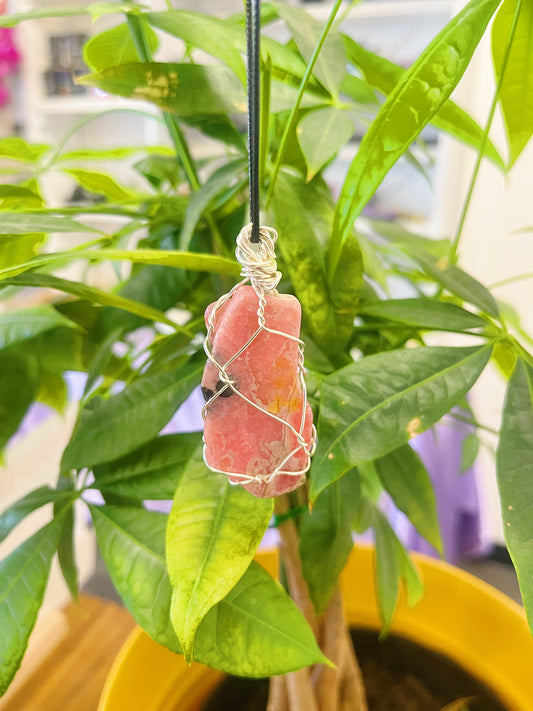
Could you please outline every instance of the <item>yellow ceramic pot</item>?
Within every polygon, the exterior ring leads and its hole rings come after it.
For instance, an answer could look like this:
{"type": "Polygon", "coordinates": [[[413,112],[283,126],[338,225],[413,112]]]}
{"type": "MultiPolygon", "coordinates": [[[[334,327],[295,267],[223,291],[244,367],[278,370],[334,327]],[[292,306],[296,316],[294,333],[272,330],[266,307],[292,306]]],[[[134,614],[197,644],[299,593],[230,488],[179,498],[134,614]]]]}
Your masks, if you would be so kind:
{"type": "MultiPolygon", "coordinates": [[[[416,608],[409,608],[401,600],[391,631],[449,658],[490,689],[512,711],[533,711],[533,644],[522,608],[500,592],[469,574],[442,562],[416,554],[415,559],[424,579],[426,594],[416,608]]],[[[118,656],[107,680],[98,711],[199,711],[209,695],[224,675],[197,663],[188,668],[183,658],[154,643],[141,629],[136,629],[129,638],[118,656]]],[[[353,552],[342,576],[347,615],[351,626],[377,630],[380,626],[374,579],[374,554],[372,549],[357,547],[353,552]]],[[[271,573],[276,569],[276,554],[266,554],[260,560],[271,573]]]]}

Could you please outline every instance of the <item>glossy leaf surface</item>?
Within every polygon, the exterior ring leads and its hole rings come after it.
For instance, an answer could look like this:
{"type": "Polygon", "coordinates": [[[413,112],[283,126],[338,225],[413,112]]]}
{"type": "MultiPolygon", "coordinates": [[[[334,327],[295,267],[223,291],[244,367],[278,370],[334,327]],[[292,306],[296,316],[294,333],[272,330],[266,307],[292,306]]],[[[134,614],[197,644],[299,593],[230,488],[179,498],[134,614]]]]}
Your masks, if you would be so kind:
{"type": "Polygon", "coordinates": [[[311,499],[315,499],[322,489],[340,477],[353,466],[384,455],[408,441],[413,436],[428,429],[465,396],[477,379],[490,358],[491,346],[455,348],[444,347],[403,349],[370,356],[347,366],[326,377],[321,386],[321,406],[318,423],[318,444],[311,471],[311,499]]]}
{"type": "Polygon", "coordinates": [[[346,112],[335,107],[328,107],[311,112],[305,115],[298,125],[296,132],[299,144],[306,161],[307,169],[307,181],[311,180],[337,153],[340,148],[349,140],[354,131],[354,125],[352,120],[346,112]]]}
{"type": "Polygon", "coordinates": [[[22,544],[12,553],[0,563],[0,628],[2,632],[2,644],[0,648],[0,696],[4,694],[20,665],[41,604],[48,578],[51,561],[57,547],[61,522],[56,521],[43,528],[22,544]]]}
{"type": "Polygon", "coordinates": [[[352,549],[352,522],[356,512],[360,494],[360,483],[358,471],[354,468],[339,480],[323,491],[316,501],[311,511],[305,512],[300,518],[300,555],[303,573],[317,614],[321,614],[325,609],[338,582],[338,577],[344,566],[352,549]]]}
{"type": "Polygon", "coordinates": [[[279,235],[278,246],[289,271],[296,294],[302,305],[304,323],[317,344],[326,353],[338,354],[350,330],[357,308],[357,300],[362,279],[362,259],[359,247],[354,237],[348,241],[335,279],[330,288],[327,283],[325,245],[330,228],[333,208],[330,197],[320,181],[305,185],[302,179],[286,171],[281,171],[277,181],[272,210],[279,235]]]}
{"type": "Polygon", "coordinates": [[[391,624],[398,599],[400,581],[403,580],[406,586],[408,604],[413,607],[423,596],[423,583],[411,559],[384,515],[378,509],[374,508],[373,517],[376,551],[376,577],[379,607],[384,627],[381,634],[386,634],[391,624]]]}
{"type": "Polygon", "coordinates": [[[272,516],[274,505],[273,499],[256,498],[240,486],[232,486],[226,476],[211,471],[202,460],[200,451],[189,462],[176,490],[167,529],[167,565],[173,590],[171,606],[171,620],[187,659],[192,660],[196,631],[207,612],[233,588],[250,564],[272,516]]]}
{"type": "MultiPolygon", "coordinates": [[[[33,213],[13,212],[14,213],[2,215],[0,222],[0,235],[8,235],[16,234],[21,235],[36,233],[55,233],[70,232],[77,233],[90,232],[94,233],[99,231],[84,224],[64,216],[57,216],[33,213]]],[[[0,236],[0,246],[3,238],[0,236]]]]}
{"type": "MultiPolygon", "coordinates": [[[[522,152],[533,134],[533,6],[531,2],[522,1],[509,55],[502,82],[499,97],[505,123],[510,150],[509,168],[511,167],[522,152]]],[[[505,52],[518,2],[517,0],[504,0],[495,18],[492,29],[492,51],[496,76],[501,74],[505,52]]]]}
{"type": "Polygon", "coordinates": [[[44,486],[32,491],[12,504],[0,514],[0,542],[4,540],[15,527],[19,523],[30,514],[34,511],[49,503],[68,500],[72,496],[70,492],[55,490],[48,486],[44,486]]]}
{"type": "Polygon", "coordinates": [[[39,374],[35,361],[20,354],[12,352],[0,352],[0,453],[11,437],[17,430],[28,408],[37,395],[39,384],[39,374]]]}
{"type": "MultiPolygon", "coordinates": [[[[101,71],[120,64],[134,63],[138,61],[138,56],[128,23],[124,23],[91,37],[84,46],[83,55],[85,63],[95,72],[101,71]]],[[[152,52],[157,49],[158,41],[156,34],[151,28],[145,27],[145,38],[152,52]]]]}
{"type": "Polygon", "coordinates": [[[499,443],[496,456],[497,476],[505,538],[508,549],[517,573],[522,597],[531,630],[533,628],[533,558],[531,554],[533,543],[533,520],[531,516],[531,510],[533,499],[533,369],[528,365],[518,360],[508,385],[503,412],[499,443]]]}
{"type": "Polygon", "coordinates": [[[172,499],[187,463],[197,448],[201,440],[201,433],[183,433],[158,437],[123,458],[101,465],[95,469],[95,487],[103,491],[140,499],[172,499]]]}
{"type": "Polygon", "coordinates": [[[168,372],[140,378],[132,383],[119,393],[106,400],[92,401],[81,411],[71,439],[64,452],[62,462],[62,470],[77,469],[110,461],[130,452],[152,439],[170,419],[179,406],[188,396],[199,381],[204,364],[189,364],[184,367],[168,372]]]}
{"type": "MultiPolygon", "coordinates": [[[[317,646],[312,633],[299,610],[278,583],[271,578],[258,564],[252,563],[232,591],[207,614],[198,630],[195,643],[195,659],[220,670],[241,676],[259,677],[285,673],[324,660],[317,646]]],[[[170,603],[172,591],[165,564],[165,532],[168,517],[162,514],[133,508],[104,506],[91,508],[100,549],[115,585],[132,615],[154,640],[179,653],[181,648],[170,621],[170,603]]]]}
{"type": "MultiPolygon", "coordinates": [[[[6,280],[2,283],[17,286],[21,286],[56,289],[65,293],[71,294],[89,302],[114,307],[153,321],[167,324],[176,327],[174,323],[167,318],[165,314],[149,306],[133,301],[122,296],[111,292],[106,292],[95,287],[88,286],[82,283],[59,278],[48,274],[26,273],[6,280]]],[[[72,324],[68,319],[64,319],[67,323],[72,324]]]]}
{"type": "Polygon", "coordinates": [[[423,269],[452,294],[458,296],[467,302],[477,306],[486,313],[495,318],[499,318],[499,312],[497,304],[494,298],[487,288],[473,277],[445,259],[437,260],[420,250],[414,254],[414,258],[422,265],[423,269]]]}
{"type": "Polygon", "coordinates": [[[2,349],[33,337],[40,333],[60,326],[71,327],[76,327],[74,323],[65,317],[50,305],[45,304],[16,311],[8,311],[0,314],[0,349],[2,349]]]}
{"type": "Polygon", "coordinates": [[[204,114],[225,114],[245,111],[246,103],[242,84],[232,71],[222,66],[206,66],[190,64],[152,63],[137,63],[123,65],[85,76],[79,82],[85,85],[96,86],[105,91],[129,98],[144,99],[157,105],[161,108],[181,116],[204,114]]]}
{"type": "MultiPolygon", "coordinates": [[[[361,69],[369,83],[388,96],[403,76],[405,69],[387,59],[369,51],[347,36],[343,36],[349,59],[361,69]]],[[[431,124],[478,150],[483,138],[483,130],[469,115],[453,102],[449,98],[431,119],[431,124]]],[[[504,162],[494,145],[489,139],[485,148],[486,155],[500,168],[504,168],[504,162]]]]}
{"type": "Polygon", "coordinates": [[[380,480],[386,490],[392,498],[395,504],[408,518],[423,537],[442,553],[442,546],[434,491],[431,479],[423,463],[418,455],[409,445],[405,444],[376,460],[374,464],[380,480]]]}
{"type": "Polygon", "coordinates": [[[240,52],[244,49],[245,35],[244,29],[234,24],[209,15],[183,10],[175,9],[170,11],[157,12],[147,14],[147,20],[151,25],[181,39],[189,45],[200,49],[224,62],[245,85],[246,81],[246,69],[240,52]]]}
{"type": "MultiPolygon", "coordinates": [[[[8,158],[12,160],[25,161],[32,162],[36,161],[44,155],[50,148],[47,144],[43,144],[27,143],[24,139],[17,137],[9,137],[0,139],[0,158],[8,158]]],[[[0,23],[6,18],[0,17],[0,23]]]]}
{"type": "Polygon", "coordinates": [[[485,29],[500,0],[471,0],[465,8],[445,26],[402,77],[388,97],[371,126],[365,134],[345,180],[337,205],[332,240],[332,251],[329,274],[330,279],[339,260],[341,247],[355,220],[393,165],[447,100],[462,76],[485,29]]]}
{"type": "MultiPolygon", "coordinates": [[[[308,13],[299,8],[289,6],[285,3],[273,2],[272,5],[288,26],[299,51],[306,62],[310,61],[317,45],[323,29],[323,24],[308,13]]],[[[314,74],[319,81],[332,95],[336,96],[341,82],[344,76],[346,60],[344,46],[341,37],[335,30],[331,30],[326,38],[314,68],[314,74]]]]}
{"type": "Polygon", "coordinates": [[[104,196],[109,201],[113,203],[121,203],[134,201],[136,197],[134,193],[118,184],[116,180],[107,174],[95,171],[83,169],[64,168],[63,171],[74,178],[79,185],[89,192],[104,196]]]}
{"type": "Polygon", "coordinates": [[[364,304],[358,311],[366,315],[399,322],[404,324],[423,329],[459,332],[486,327],[489,323],[480,317],[453,304],[427,299],[420,298],[416,299],[393,299],[364,304]]]}

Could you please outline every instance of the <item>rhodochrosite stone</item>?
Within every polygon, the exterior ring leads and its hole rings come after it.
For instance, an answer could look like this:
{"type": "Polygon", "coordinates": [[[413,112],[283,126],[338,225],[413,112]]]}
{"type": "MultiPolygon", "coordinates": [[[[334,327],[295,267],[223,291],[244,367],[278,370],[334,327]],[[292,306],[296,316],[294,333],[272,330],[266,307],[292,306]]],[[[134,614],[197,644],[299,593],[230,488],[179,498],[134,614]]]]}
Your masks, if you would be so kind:
{"type": "MultiPolygon", "coordinates": [[[[287,426],[253,406],[229,388],[223,390],[217,367],[208,360],[202,380],[202,388],[207,402],[217,390],[222,393],[206,408],[204,434],[206,463],[212,468],[224,472],[266,478],[281,465],[282,470],[290,472],[306,471],[308,455],[301,447],[283,464],[289,454],[298,447],[297,437],[287,426]]],[[[299,380],[299,358],[298,343],[282,335],[262,331],[241,355],[228,365],[226,369],[236,389],[250,400],[274,415],[288,422],[299,432],[302,418],[302,409],[305,403],[305,423],[303,434],[309,452],[312,436],[312,411],[304,396],[299,380]]],[[[225,366],[258,329],[258,297],[252,287],[244,285],[237,288],[226,303],[221,306],[215,315],[214,327],[209,345],[212,355],[218,364],[225,366]]],[[[276,294],[266,295],[265,322],[267,327],[299,338],[301,307],[295,296],[276,294]]],[[[305,477],[303,473],[299,476],[278,473],[271,481],[244,481],[237,476],[230,476],[230,481],[243,484],[248,491],[257,496],[276,496],[294,489],[303,483],[305,477]]],[[[206,310],[206,323],[208,323],[214,303],[206,310]]]]}

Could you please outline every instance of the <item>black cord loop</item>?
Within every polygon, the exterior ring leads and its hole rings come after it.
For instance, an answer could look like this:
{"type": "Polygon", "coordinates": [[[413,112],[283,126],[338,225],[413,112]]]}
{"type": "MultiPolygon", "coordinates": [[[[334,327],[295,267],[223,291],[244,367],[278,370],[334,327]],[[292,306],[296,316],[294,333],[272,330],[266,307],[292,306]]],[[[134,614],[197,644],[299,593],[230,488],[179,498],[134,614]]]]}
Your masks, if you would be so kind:
{"type": "Polygon", "coordinates": [[[260,149],[260,0],[246,0],[247,69],[248,121],[249,180],[250,206],[250,221],[252,225],[250,241],[254,243],[260,243],[260,198],[259,171],[260,149]]]}

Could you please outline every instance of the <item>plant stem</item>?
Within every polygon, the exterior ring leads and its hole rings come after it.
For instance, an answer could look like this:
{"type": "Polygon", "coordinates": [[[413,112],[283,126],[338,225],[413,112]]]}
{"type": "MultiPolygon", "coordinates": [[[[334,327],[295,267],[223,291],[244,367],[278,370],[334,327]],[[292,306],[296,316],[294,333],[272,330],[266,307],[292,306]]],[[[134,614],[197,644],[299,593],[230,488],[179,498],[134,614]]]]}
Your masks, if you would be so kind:
{"type": "Polygon", "coordinates": [[[495,435],[499,435],[498,431],[488,426],[484,425],[480,423],[475,419],[464,416],[452,411],[453,412],[448,413],[452,418],[458,421],[472,426],[478,429],[481,429],[491,434],[495,435]]]}
{"type": "Polygon", "coordinates": [[[484,152],[499,97],[502,84],[519,16],[522,3],[522,0],[518,0],[504,54],[500,73],[490,108],[487,121],[478,151],[476,162],[463,208],[456,233],[451,246],[449,260],[452,264],[456,263],[458,258],[458,249],[464,226],[470,205],[482,160],[484,156],[484,152]]]}
{"type": "Polygon", "coordinates": [[[269,696],[266,711],[289,711],[289,704],[286,677],[284,676],[275,676],[270,679],[269,696]]]}
{"type": "MultiPolygon", "coordinates": [[[[188,182],[192,190],[196,192],[201,186],[194,162],[184,135],[174,115],[168,112],[163,111],[163,118],[177,155],[183,167],[188,182]]],[[[127,18],[130,32],[138,55],[142,62],[152,62],[152,52],[148,41],[142,16],[130,13],[127,18]]],[[[206,211],[205,218],[212,233],[218,253],[224,254],[228,252],[219,230],[211,214],[206,211]]]]}
{"type": "Polygon", "coordinates": [[[314,697],[311,685],[309,681],[309,673],[307,669],[301,669],[286,675],[286,681],[288,693],[290,711],[321,711],[318,706],[314,697]]]}
{"type": "MultiPolygon", "coordinates": [[[[298,547],[298,535],[294,519],[286,519],[278,527],[281,540],[281,554],[285,565],[289,588],[291,596],[303,613],[318,639],[318,623],[314,609],[302,571],[298,547]]],[[[285,495],[276,499],[276,514],[281,515],[286,514],[290,507],[289,501],[285,495]]]]}
{"type": "Polygon", "coordinates": [[[529,272],[522,274],[513,276],[496,282],[492,284],[488,287],[490,290],[515,283],[521,281],[531,279],[533,278],[533,272],[529,272]]]}
{"type": "Polygon", "coordinates": [[[286,148],[289,135],[296,125],[300,105],[314,68],[331,27],[343,0],[336,0],[314,50],[313,54],[310,59],[300,85],[296,101],[292,109],[284,130],[276,158],[274,169],[266,200],[266,208],[270,204],[279,173],[286,148]]]}
{"type": "Polygon", "coordinates": [[[344,630],[344,657],[342,667],[342,679],[340,693],[340,698],[339,711],[368,711],[366,697],[362,675],[352,642],[347,629],[344,630]]]}
{"type": "Polygon", "coordinates": [[[344,618],[340,590],[338,586],[328,605],[321,621],[322,632],[321,637],[321,648],[323,652],[336,666],[333,668],[318,664],[313,671],[317,672],[314,685],[316,697],[321,711],[337,711],[340,692],[340,676],[341,672],[340,665],[343,648],[344,618]]]}

